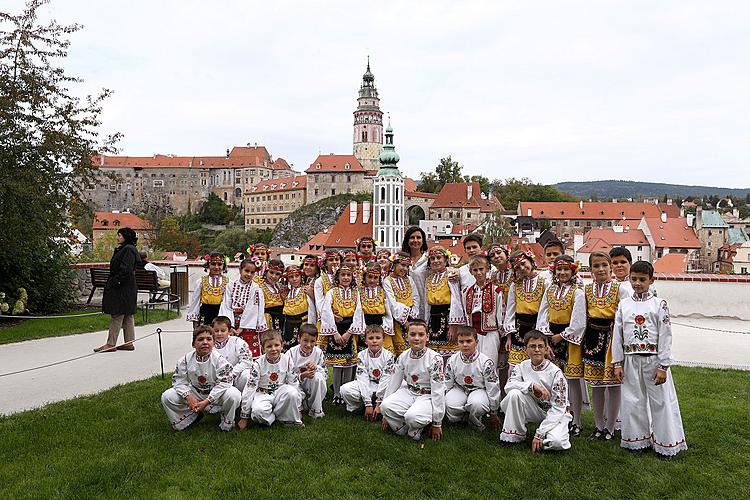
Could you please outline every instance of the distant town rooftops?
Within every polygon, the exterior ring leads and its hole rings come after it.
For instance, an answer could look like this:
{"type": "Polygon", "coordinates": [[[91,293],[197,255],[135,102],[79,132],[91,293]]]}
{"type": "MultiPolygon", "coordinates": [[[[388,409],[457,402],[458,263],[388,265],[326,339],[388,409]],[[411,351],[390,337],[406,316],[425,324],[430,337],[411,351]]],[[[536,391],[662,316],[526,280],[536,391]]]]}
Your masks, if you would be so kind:
{"type": "Polygon", "coordinates": [[[253,194],[260,194],[266,192],[276,192],[300,189],[306,189],[307,181],[307,176],[300,176],[265,180],[256,184],[247,190],[246,193],[253,194]]]}
{"type": "Polygon", "coordinates": [[[103,230],[116,229],[128,227],[134,230],[144,230],[151,231],[155,228],[147,221],[130,212],[96,212],[94,218],[92,226],[92,230],[103,230]]]}
{"type": "Polygon", "coordinates": [[[227,150],[227,154],[220,156],[180,156],[168,154],[155,154],[151,156],[118,156],[100,155],[95,157],[91,160],[95,166],[111,168],[207,168],[263,167],[275,170],[291,170],[289,164],[282,158],[272,159],[267,149],[263,146],[234,146],[231,151],[227,150]]]}
{"type": "Polygon", "coordinates": [[[658,273],[683,274],[687,272],[688,264],[688,254],[684,253],[669,252],[654,262],[654,271],[658,273]]]}
{"type": "Polygon", "coordinates": [[[529,202],[521,201],[518,206],[518,215],[530,217],[537,219],[579,219],[602,220],[633,219],[639,219],[643,217],[660,217],[663,211],[660,206],[652,203],[626,202],[529,202]]]}
{"type": "Polygon", "coordinates": [[[702,210],[701,213],[702,227],[707,228],[729,228],[729,226],[726,221],[725,222],[717,210],[702,210]]]}
{"type": "Polygon", "coordinates": [[[310,164],[309,168],[304,171],[309,174],[322,173],[344,173],[348,172],[357,173],[366,173],[365,169],[354,155],[349,154],[345,155],[331,153],[327,155],[320,154],[314,162],[310,164]]]}

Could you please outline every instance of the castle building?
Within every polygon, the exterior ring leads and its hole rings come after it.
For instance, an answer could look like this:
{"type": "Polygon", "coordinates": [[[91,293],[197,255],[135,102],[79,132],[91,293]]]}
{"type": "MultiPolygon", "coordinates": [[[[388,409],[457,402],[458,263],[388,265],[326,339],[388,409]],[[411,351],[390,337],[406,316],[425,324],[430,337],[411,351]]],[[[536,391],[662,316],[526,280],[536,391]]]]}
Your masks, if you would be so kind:
{"type": "Polygon", "coordinates": [[[365,170],[379,169],[379,157],[383,149],[383,128],[382,113],[380,109],[378,93],[374,81],[374,76],[371,71],[368,57],[367,67],[359,91],[357,108],[354,112],[353,153],[365,170]]]}
{"type": "Polygon", "coordinates": [[[378,242],[377,247],[381,249],[386,249],[392,252],[398,251],[401,246],[404,227],[404,180],[398,168],[399,156],[396,152],[393,142],[393,131],[389,123],[385,133],[385,143],[379,156],[380,167],[374,179],[373,188],[373,238],[378,242]]]}

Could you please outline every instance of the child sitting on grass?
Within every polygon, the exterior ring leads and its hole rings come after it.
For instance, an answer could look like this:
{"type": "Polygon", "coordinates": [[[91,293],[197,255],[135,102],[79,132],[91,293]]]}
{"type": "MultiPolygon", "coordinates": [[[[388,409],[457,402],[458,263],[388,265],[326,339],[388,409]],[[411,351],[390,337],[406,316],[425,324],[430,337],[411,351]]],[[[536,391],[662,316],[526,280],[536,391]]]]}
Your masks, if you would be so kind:
{"type": "Polygon", "coordinates": [[[282,337],[279,330],[270,330],[263,333],[261,338],[264,354],[253,362],[247,384],[242,393],[241,417],[238,423],[238,428],[243,431],[247,426],[249,418],[258,423],[270,426],[277,420],[283,423],[304,427],[299,411],[302,400],[298,379],[289,354],[282,352],[282,337]]]}
{"type": "Polygon", "coordinates": [[[309,409],[308,415],[314,418],[323,418],[324,414],[322,405],[326,394],[327,370],[325,366],[323,351],[316,345],[317,337],[317,328],[311,324],[304,324],[299,327],[298,344],[291,348],[288,352],[292,362],[293,368],[298,377],[303,399],[302,404],[303,409],[309,409]]]}
{"type": "Polygon", "coordinates": [[[491,428],[500,429],[500,423],[497,413],[500,404],[501,396],[498,373],[494,363],[488,356],[478,351],[478,334],[474,328],[467,326],[458,326],[458,341],[461,351],[451,356],[446,366],[445,374],[446,396],[446,416],[449,422],[467,421],[474,428],[480,431],[486,429],[482,419],[488,415],[491,428]]]}
{"type": "Polygon", "coordinates": [[[445,414],[445,386],[442,356],[431,349],[427,348],[428,330],[426,322],[418,319],[410,320],[407,335],[410,348],[399,356],[395,369],[388,386],[381,406],[383,417],[383,430],[389,426],[397,435],[408,436],[415,440],[419,440],[425,427],[430,426],[430,433],[434,441],[440,440],[443,435],[441,423],[445,414]]]}
{"type": "Polygon", "coordinates": [[[528,422],[540,422],[533,439],[531,448],[532,452],[540,452],[544,450],[565,450],[570,448],[568,425],[572,417],[568,411],[567,382],[561,369],[545,357],[548,347],[548,338],[537,330],[531,330],[524,335],[525,352],[529,359],[523,361],[514,367],[505,389],[507,394],[501,403],[501,408],[505,415],[500,438],[501,442],[516,443],[525,441],[528,422]]]}
{"type": "Polygon", "coordinates": [[[341,395],[346,405],[346,409],[350,412],[358,411],[364,404],[365,409],[364,418],[369,421],[374,421],[381,415],[381,403],[391,376],[394,370],[394,357],[388,350],[383,348],[385,333],[381,326],[373,324],[366,327],[364,336],[367,348],[359,352],[358,357],[355,380],[341,386],[341,395]]]}
{"type": "Polygon", "coordinates": [[[241,338],[236,336],[230,336],[231,320],[227,317],[223,316],[219,316],[212,321],[212,326],[214,333],[215,350],[221,354],[233,367],[233,384],[238,390],[242,391],[246,384],[253,358],[248,344],[241,338]]]}
{"type": "Polygon", "coordinates": [[[622,384],[621,416],[622,420],[621,447],[632,451],[645,450],[652,447],[659,456],[670,457],[687,448],[678,401],[670,372],[672,333],[667,301],[656,298],[650,288],[653,282],[653,266],[644,260],[633,264],[630,270],[630,278],[633,294],[620,302],[615,321],[612,345],[612,356],[615,378],[622,384]]]}
{"type": "Polygon", "coordinates": [[[215,413],[220,412],[222,416],[219,426],[222,431],[229,431],[234,427],[236,411],[240,403],[241,397],[240,391],[232,385],[232,366],[214,347],[214,333],[211,327],[203,325],[193,330],[193,344],[194,350],[188,353],[179,360],[172,378],[173,387],[163,392],[161,402],[173,428],[178,431],[183,430],[202,419],[204,412],[215,413]]]}

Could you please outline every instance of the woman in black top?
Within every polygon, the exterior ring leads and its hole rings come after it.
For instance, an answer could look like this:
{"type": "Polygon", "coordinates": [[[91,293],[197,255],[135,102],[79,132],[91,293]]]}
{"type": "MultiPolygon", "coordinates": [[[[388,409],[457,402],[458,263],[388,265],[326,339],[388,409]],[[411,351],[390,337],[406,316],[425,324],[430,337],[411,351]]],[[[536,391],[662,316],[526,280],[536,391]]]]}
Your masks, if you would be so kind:
{"type": "Polygon", "coordinates": [[[118,245],[115,250],[109,265],[110,274],[104,289],[102,304],[102,311],[112,316],[109,329],[109,335],[106,344],[93,350],[97,352],[112,352],[116,350],[134,350],[133,341],[135,340],[134,321],[133,316],[136,310],[137,296],[137,289],[135,277],[135,270],[140,261],[139,253],[136,248],[137,238],[135,231],[127,227],[117,230],[118,245]],[[125,343],[116,347],[120,329],[123,330],[125,343]]]}

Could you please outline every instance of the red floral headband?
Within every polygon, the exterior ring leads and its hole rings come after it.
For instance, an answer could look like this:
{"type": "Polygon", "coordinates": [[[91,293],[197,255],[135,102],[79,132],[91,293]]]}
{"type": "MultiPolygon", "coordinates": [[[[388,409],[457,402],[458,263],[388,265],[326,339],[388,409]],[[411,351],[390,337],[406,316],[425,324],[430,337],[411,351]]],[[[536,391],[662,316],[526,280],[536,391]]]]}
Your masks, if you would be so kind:
{"type": "Polygon", "coordinates": [[[451,253],[446,249],[439,247],[433,247],[428,251],[428,256],[431,257],[437,255],[445,257],[447,259],[450,257],[451,253]]]}
{"type": "Polygon", "coordinates": [[[248,254],[251,255],[257,250],[265,250],[269,256],[272,253],[266,244],[258,243],[256,244],[251,244],[247,249],[248,254]]]}
{"type": "Polygon", "coordinates": [[[207,254],[203,256],[203,260],[207,263],[216,263],[227,264],[229,260],[229,258],[222,255],[216,255],[212,256],[209,254],[207,254]]]}
{"type": "Polygon", "coordinates": [[[512,263],[513,265],[514,266],[524,259],[528,259],[531,262],[532,266],[535,266],[535,261],[534,256],[532,252],[527,250],[521,254],[515,257],[512,263]]]}
{"type": "Polygon", "coordinates": [[[561,259],[556,261],[551,262],[548,267],[553,274],[557,269],[571,269],[572,274],[576,274],[579,268],[579,264],[570,260],[565,259],[561,259]]]}
{"type": "Polygon", "coordinates": [[[391,262],[395,264],[395,263],[399,263],[406,266],[410,266],[412,265],[412,261],[411,257],[407,257],[398,255],[399,254],[395,254],[390,257],[391,262]]]}
{"type": "Polygon", "coordinates": [[[283,273],[285,269],[283,264],[273,263],[269,263],[267,269],[269,270],[273,270],[278,272],[283,273]]]}
{"type": "Polygon", "coordinates": [[[284,272],[284,277],[288,278],[292,276],[301,275],[302,275],[302,270],[298,267],[300,266],[293,265],[287,267],[284,272]]]}
{"type": "Polygon", "coordinates": [[[501,250],[504,254],[505,252],[506,258],[510,253],[510,247],[507,245],[496,244],[492,244],[489,248],[487,252],[487,256],[492,254],[497,250],[501,250]]]}

